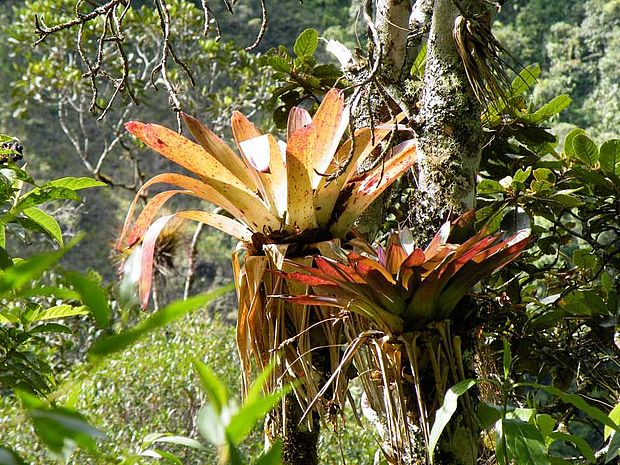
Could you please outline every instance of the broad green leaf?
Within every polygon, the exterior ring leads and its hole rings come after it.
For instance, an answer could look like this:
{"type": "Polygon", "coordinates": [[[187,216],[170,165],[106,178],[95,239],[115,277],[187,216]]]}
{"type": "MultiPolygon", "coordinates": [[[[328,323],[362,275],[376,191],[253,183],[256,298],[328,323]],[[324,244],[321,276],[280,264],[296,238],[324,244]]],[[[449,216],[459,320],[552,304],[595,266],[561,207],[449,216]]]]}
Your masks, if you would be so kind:
{"type": "Polygon", "coordinates": [[[505,188],[497,181],[489,179],[482,179],[477,185],[477,190],[479,194],[491,194],[505,192],[505,188]]]}
{"type": "Polygon", "coordinates": [[[219,415],[221,415],[222,410],[228,403],[228,396],[226,386],[220,381],[215,372],[203,363],[197,360],[193,360],[194,367],[199,376],[200,384],[207,396],[209,402],[213,405],[215,412],[219,415]]]}
{"type": "Polygon", "coordinates": [[[540,108],[532,114],[521,116],[521,119],[533,124],[539,123],[559,113],[571,103],[572,99],[568,95],[565,94],[558,96],[540,108]]]}
{"type": "Polygon", "coordinates": [[[280,441],[276,441],[267,452],[260,456],[254,463],[254,465],[281,465],[282,461],[281,457],[282,453],[282,445],[280,441]]]}
{"type": "Polygon", "coordinates": [[[98,325],[102,327],[109,327],[111,320],[111,310],[106,293],[95,280],[76,272],[66,272],[64,275],[75,291],[79,294],[82,301],[89,309],[98,325]]]}
{"type": "Polygon", "coordinates": [[[584,205],[584,201],[575,196],[568,194],[558,193],[550,195],[549,199],[554,202],[558,203],[564,207],[571,208],[580,206],[584,205]]]}
{"type": "Polygon", "coordinates": [[[482,429],[487,429],[499,420],[503,415],[503,408],[500,406],[490,404],[483,402],[481,402],[478,407],[477,416],[480,421],[482,429]]]}
{"type": "MultiPolygon", "coordinates": [[[[0,246],[0,269],[3,270],[9,268],[14,265],[13,261],[4,248],[4,247],[0,246]]],[[[0,229],[4,230],[3,229],[3,227],[0,227],[0,229]]]]}
{"type": "Polygon", "coordinates": [[[103,187],[107,185],[103,182],[99,181],[92,178],[84,177],[66,177],[64,178],[57,179],[46,183],[40,187],[50,186],[69,189],[74,191],[88,188],[99,187],[103,187]]]}
{"type": "Polygon", "coordinates": [[[21,322],[19,316],[12,313],[6,312],[0,312],[0,323],[17,323],[21,322]]]}
{"type": "Polygon", "coordinates": [[[518,386],[527,386],[539,389],[557,397],[563,401],[574,406],[589,416],[603,424],[608,426],[614,430],[618,430],[618,427],[612,419],[602,411],[586,402],[582,397],[576,394],[567,393],[557,388],[536,383],[519,383],[518,386]]]}
{"type": "Polygon", "coordinates": [[[605,142],[601,145],[599,160],[602,170],[606,173],[620,177],[620,139],[613,139],[605,142]]]}
{"type": "Polygon", "coordinates": [[[17,389],[16,393],[30,416],[34,425],[36,433],[40,440],[53,451],[67,453],[66,446],[72,443],[85,449],[92,451],[96,450],[96,439],[106,439],[105,434],[92,426],[80,415],[76,412],[62,407],[50,407],[33,395],[17,389]]]}
{"type": "Polygon", "coordinates": [[[311,56],[314,54],[318,46],[318,31],[314,29],[310,28],[303,31],[297,38],[294,45],[293,50],[298,57],[311,56]]]}
{"type": "Polygon", "coordinates": [[[512,96],[517,96],[521,95],[534,85],[541,72],[539,64],[533,64],[524,68],[519,74],[513,81],[511,85],[511,92],[512,96]]]}
{"type": "Polygon", "coordinates": [[[586,460],[590,463],[595,463],[596,461],[594,454],[592,449],[584,439],[578,436],[561,432],[553,432],[549,434],[549,438],[553,439],[554,441],[558,440],[571,443],[575,445],[579,450],[586,460]]]}
{"type": "Polygon", "coordinates": [[[550,169],[546,168],[538,168],[533,171],[534,178],[539,181],[543,181],[546,180],[550,182],[555,182],[555,177],[550,169]]]}
{"type": "Polygon", "coordinates": [[[519,169],[517,171],[514,175],[513,177],[513,181],[523,183],[526,181],[532,172],[532,167],[528,166],[525,170],[519,169]]]}
{"type": "Polygon", "coordinates": [[[513,458],[520,465],[549,465],[551,464],[541,432],[533,424],[525,422],[519,419],[502,419],[496,423],[496,429],[500,436],[504,438],[505,443],[509,457],[513,458]]]}
{"type": "Polygon", "coordinates": [[[423,76],[425,68],[427,52],[427,44],[428,43],[424,42],[413,63],[411,70],[411,75],[423,76]]]}
{"type": "Polygon", "coordinates": [[[67,304],[63,304],[54,306],[40,312],[33,321],[40,321],[44,320],[64,318],[68,317],[81,315],[85,315],[89,313],[88,309],[84,306],[78,306],[78,307],[67,304]]]}
{"type": "MultiPolygon", "coordinates": [[[[612,410],[609,414],[609,417],[615,424],[620,426],[620,404],[619,402],[612,410]]],[[[609,438],[609,437],[613,431],[610,427],[606,425],[604,428],[604,438],[605,440],[609,438]]]]}
{"type": "MultiPolygon", "coordinates": [[[[12,209],[9,213],[13,217],[27,209],[54,200],[72,200],[78,202],[82,200],[74,190],[62,187],[46,186],[36,188],[24,195],[12,209]]],[[[3,222],[7,222],[8,220],[3,218],[3,222]]],[[[11,216],[6,215],[8,219],[11,216]]]]}
{"type": "Polygon", "coordinates": [[[429,440],[428,451],[431,465],[433,462],[434,450],[443,431],[453,415],[457,408],[457,401],[459,397],[472,387],[480,382],[479,380],[468,379],[458,383],[450,388],[445,395],[443,405],[436,411],[435,418],[431,431],[429,440]]]}
{"type": "Polygon", "coordinates": [[[0,275],[0,295],[5,294],[10,291],[15,291],[20,289],[27,284],[38,279],[46,271],[50,269],[60,260],[63,255],[75,245],[76,241],[72,241],[67,247],[61,250],[39,254],[27,259],[23,260],[8,268],[0,275]]]}
{"type": "Polygon", "coordinates": [[[89,352],[93,356],[100,356],[124,350],[146,334],[154,330],[164,326],[180,318],[189,312],[200,308],[206,305],[212,301],[224,295],[233,289],[235,285],[231,284],[213,291],[195,296],[183,301],[177,301],[170,304],[163,309],[155,313],[145,320],[141,322],[134,327],[121,333],[115,335],[104,337],[94,343],[89,352]]]}
{"type": "Polygon", "coordinates": [[[584,134],[578,134],[573,138],[572,144],[575,157],[588,166],[591,167],[595,165],[599,158],[599,153],[598,148],[594,142],[584,134]]]}
{"type": "Polygon", "coordinates": [[[567,157],[571,158],[575,158],[575,152],[573,146],[573,141],[576,136],[581,134],[585,134],[585,130],[579,128],[575,128],[569,132],[565,139],[564,144],[564,152],[567,157]]]}
{"type": "Polygon", "coordinates": [[[291,73],[291,66],[289,60],[277,55],[275,56],[271,56],[267,58],[267,62],[274,70],[285,73],[291,73]]]}
{"type": "Polygon", "coordinates": [[[250,432],[257,422],[273,409],[280,400],[292,390],[292,386],[288,385],[266,396],[257,398],[250,401],[246,401],[232,417],[229,423],[226,427],[226,435],[229,441],[235,445],[239,444],[250,432]]]}
{"type": "Polygon", "coordinates": [[[553,417],[547,414],[540,414],[535,417],[536,424],[541,432],[541,433],[545,439],[552,433],[555,426],[557,422],[553,417]]]}
{"type": "Polygon", "coordinates": [[[56,323],[45,323],[34,327],[28,331],[28,334],[47,333],[55,333],[72,334],[72,330],[68,326],[56,323]]]}
{"type": "Polygon", "coordinates": [[[176,465],[183,465],[183,463],[178,457],[171,453],[160,449],[154,449],[145,451],[140,455],[148,456],[159,459],[162,458],[176,465]],[[147,453],[151,451],[152,455],[147,453]]]}
{"type": "Polygon", "coordinates": [[[54,240],[62,247],[63,245],[62,233],[59,225],[55,218],[41,210],[37,208],[27,208],[22,213],[36,223],[54,240]]]}

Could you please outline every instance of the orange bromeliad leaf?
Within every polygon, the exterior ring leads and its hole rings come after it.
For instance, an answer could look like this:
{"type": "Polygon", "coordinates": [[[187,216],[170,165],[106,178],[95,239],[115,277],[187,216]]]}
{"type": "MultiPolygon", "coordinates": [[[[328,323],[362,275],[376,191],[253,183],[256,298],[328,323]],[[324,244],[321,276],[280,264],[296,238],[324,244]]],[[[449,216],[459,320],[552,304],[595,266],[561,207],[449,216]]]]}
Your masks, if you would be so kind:
{"type": "Polygon", "coordinates": [[[414,140],[410,140],[400,144],[392,150],[393,156],[382,165],[375,168],[364,178],[354,190],[343,211],[331,229],[335,236],[339,236],[345,231],[350,229],[355,221],[363,211],[365,211],[371,203],[393,183],[399,176],[412,167],[416,160],[416,144],[414,140]]]}
{"type": "Polygon", "coordinates": [[[300,272],[282,274],[288,279],[303,282],[310,287],[313,295],[288,298],[318,305],[339,306],[359,313],[375,322],[382,329],[391,332],[418,330],[431,321],[449,318],[463,296],[479,281],[513,260],[528,247],[533,239],[521,232],[507,239],[503,239],[500,234],[487,235],[483,230],[461,244],[453,244],[448,241],[454,233],[462,237],[463,217],[442,227],[426,250],[414,249],[407,256],[397,234],[391,236],[386,253],[380,247],[373,256],[364,256],[354,252],[347,252],[347,265],[318,256],[314,261],[315,267],[299,266],[300,272]],[[453,225],[459,226],[452,230],[453,225]]]}
{"type": "Polygon", "coordinates": [[[170,160],[196,174],[204,179],[216,179],[252,194],[254,193],[215,158],[201,147],[175,132],[162,126],[151,124],[146,125],[136,122],[126,123],[127,130],[134,134],[150,147],[170,160]]]}
{"type": "Polygon", "coordinates": [[[141,255],[141,274],[139,282],[139,291],[140,299],[143,309],[147,307],[152,284],[154,255],[156,243],[160,234],[169,221],[175,218],[187,219],[197,221],[217,228],[242,241],[249,241],[251,237],[251,231],[245,226],[237,221],[221,215],[203,211],[184,211],[162,217],[153,222],[144,234],[141,255]]]}
{"type": "Polygon", "coordinates": [[[225,142],[196,119],[182,112],[181,116],[196,140],[206,151],[210,153],[221,163],[227,168],[252,191],[257,191],[258,189],[255,182],[242,158],[237,155],[225,142]]]}

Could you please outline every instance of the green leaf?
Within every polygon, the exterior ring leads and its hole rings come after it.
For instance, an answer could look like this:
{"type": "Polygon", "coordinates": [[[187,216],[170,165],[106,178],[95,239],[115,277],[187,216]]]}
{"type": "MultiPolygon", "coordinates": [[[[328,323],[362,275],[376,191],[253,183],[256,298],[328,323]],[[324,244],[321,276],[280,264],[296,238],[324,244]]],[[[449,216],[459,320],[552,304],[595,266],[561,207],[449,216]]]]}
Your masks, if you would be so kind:
{"type": "Polygon", "coordinates": [[[553,173],[550,169],[546,168],[538,168],[533,171],[534,178],[539,181],[544,181],[546,180],[550,182],[555,182],[555,177],[553,173]]]}
{"type": "Polygon", "coordinates": [[[509,379],[510,375],[512,360],[512,356],[510,348],[510,343],[504,336],[503,341],[503,364],[504,378],[505,380],[509,379]]]}
{"type": "Polygon", "coordinates": [[[68,326],[56,323],[45,323],[34,327],[28,331],[28,334],[45,333],[57,333],[72,334],[72,330],[68,326]]]}
{"type": "Polygon", "coordinates": [[[313,56],[318,46],[318,30],[310,28],[303,31],[298,37],[295,42],[293,49],[294,52],[298,57],[313,56]]]}
{"type": "Polygon", "coordinates": [[[512,96],[517,96],[521,95],[533,86],[540,74],[541,70],[539,64],[533,64],[524,68],[519,74],[513,81],[511,85],[511,92],[512,96]]]}
{"type": "Polygon", "coordinates": [[[282,453],[282,445],[280,441],[276,441],[267,452],[261,455],[254,463],[254,465],[281,465],[282,461],[281,457],[282,453]]]}
{"type": "Polygon", "coordinates": [[[595,143],[584,134],[579,134],[574,137],[572,144],[574,152],[574,157],[590,167],[595,165],[599,158],[599,152],[595,143]]]}
{"type": "Polygon", "coordinates": [[[54,240],[62,247],[63,245],[62,233],[59,225],[55,218],[41,210],[37,208],[27,208],[22,213],[36,223],[54,240]]]}
{"type": "Polygon", "coordinates": [[[96,450],[95,440],[106,438],[105,434],[92,426],[80,415],[76,412],[62,407],[49,407],[42,401],[31,394],[16,389],[16,394],[19,398],[32,419],[37,435],[41,441],[53,451],[57,453],[66,453],[68,444],[74,444],[90,451],[96,450]]]}
{"type": "Polygon", "coordinates": [[[513,177],[513,181],[523,183],[526,181],[532,172],[532,167],[528,166],[525,170],[519,169],[517,171],[514,175],[513,177]]]}
{"type": "MultiPolygon", "coordinates": [[[[27,209],[53,200],[66,200],[81,201],[80,197],[74,190],[62,187],[43,186],[34,189],[25,194],[11,210],[9,214],[13,216],[6,215],[9,219],[27,209]]],[[[8,221],[3,218],[3,223],[8,221]]]]}
{"type": "Polygon", "coordinates": [[[518,386],[527,386],[539,389],[557,397],[563,401],[574,406],[589,416],[603,424],[608,426],[614,430],[618,430],[618,427],[611,418],[599,409],[589,404],[580,395],[567,393],[557,388],[536,383],[519,383],[518,386]]]}
{"type": "Polygon", "coordinates": [[[52,186],[52,187],[69,189],[74,191],[89,188],[106,186],[105,183],[91,178],[85,177],[66,177],[64,178],[57,179],[46,183],[40,187],[52,186]]]}
{"type": "Polygon", "coordinates": [[[600,149],[600,155],[599,160],[601,169],[606,173],[620,177],[620,139],[612,139],[603,143],[600,149]]]}
{"type": "Polygon", "coordinates": [[[142,452],[140,455],[159,459],[161,458],[166,459],[166,461],[170,462],[176,465],[183,465],[183,463],[178,457],[171,453],[160,449],[149,449],[142,452]]]}
{"type": "Polygon", "coordinates": [[[0,295],[5,294],[10,291],[18,290],[27,284],[40,278],[43,273],[52,268],[71,247],[76,244],[74,240],[69,246],[61,250],[39,254],[27,259],[23,260],[8,268],[0,275],[0,295]]]}
{"type": "MultiPolygon", "coordinates": [[[[608,416],[615,424],[620,426],[620,403],[619,403],[612,409],[608,416]]],[[[613,431],[613,429],[606,425],[604,428],[604,438],[605,440],[609,438],[613,431]]]]}
{"type": "Polygon", "coordinates": [[[154,330],[164,326],[180,318],[187,313],[200,308],[206,305],[212,301],[224,295],[233,289],[235,285],[231,284],[210,292],[192,297],[184,301],[177,301],[170,304],[163,309],[155,313],[145,320],[141,322],[134,327],[121,333],[115,335],[104,337],[95,342],[88,353],[93,356],[100,356],[124,350],[146,334],[154,330]]]}
{"type": "Polygon", "coordinates": [[[579,450],[585,459],[594,464],[596,460],[592,449],[584,439],[578,436],[573,435],[561,432],[557,432],[553,432],[549,434],[549,438],[553,439],[554,441],[558,440],[571,443],[575,445],[579,450]]]}
{"type": "Polygon", "coordinates": [[[555,426],[557,422],[553,417],[547,414],[540,414],[535,417],[536,424],[541,432],[541,433],[545,439],[552,433],[555,426]]]}
{"type": "Polygon", "coordinates": [[[203,363],[195,359],[193,362],[195,369],[199,376],[201,387],[207,395],[208,401],[213,405],[215,412],[219,415],[221,415],[222,410],[228,403],[228,396],[226,387],[219,379],[215,373],[207,366],[203,363]]]}
{"type": "Polygon", "coordinates": [[[482,179],[477,185],[477,190],[479,194],[493,194],[498,193],[505,192],[505,188],[497,181],[489,179],[482,179]]]}
{"type": "Polygon", "coordinates": [[[433,462],[434,450],[443,431],[453,415],[457,408],[457,402],[458,398],[473,386],[479,383],[479,380],[468,379],[458,383],[450,388],[445,395],[443,405],[435,412],[435,419],[431,430],[428,449],[431,465],[433,462]]]}
{"type": "Polygon", "coordinates": [[[558,193],[550,195],[549,199],[554,202],[558,203],[564,207],[569,208],[577,207],[583,205],[584,205],[584,201],[575,196],[568,194],[558,193]]]}
{"type": "Polygon", "coordinates": [[[287,394],[292,390],[292,386],[288,385],[266,396],[257,398],[250,401],[246,401],[236,413],[232,417],[229,423],[226,427],[226,435],[229,441],[235,445],[239,444],[250,432],[257,422],[273,409],[278,402],[287,394]]]}
{"type": "Polygon", "coordinates": [[[497,422],[496,427],[497,433],[503,441],[499,440],[498,442],[505,443],[509,458],[513,458],[519,465],[549,465],[551,464],[541,432],[534,425],[515,418],[516,419],[503,419],[497,422]]]}
{"type": "Polygon", "coordinates": [[[575,158],[575,152],[573,146],[573,141],[576,136],[581,134],[585,134],[585,130],[579,128],[575,128],[569,132],[565,139],[564,144],[564,152],[567,157],[571,158],[575,158]]]}
{"type": "Polygon", "coordinates": [[[111,320],[111,309],[105,292],[97,282],[86,276],[76,272],[66,272],[64,275],[75,291],[79,294],[82,301],[89,309],[98,325],[102,327],[109,327],[111,320]]]}
{"type": "Polygon", "coordinates": [[[276,55],[274,56],[270,56],[267,58],[267,62],[271,68],[277,71],[289,74],[291,71],[291,66],[288,60],[280,56],[276,55]]]}
{"type": "Polygon", "coordinates": [[[74,306],[67,304],[56,305],[38,313],[33,321],[40,321],[44,320],[64,318],[68,317],[81,315],[85,315],[89,313],[88,309],[84,306],[74,306]]]}
{"type": "Polygon", "coordinates": [[[536,124],[550,118],[559,113],[571,103],[572,99],[568,95],[564,94],[556,97],[532,114],[520,116],[520,119],[532,124],[536,124]]]}
{"type": "Polygon", "coordinates": [[[427,52],[427,44],[428,43],[424,42],[413,63],[411,70],[411,75],[423,76],[425,68],[427,52]]]}
{"type": "Polygon", "coordinates": [[[500,419],[503,415],[503,411],[502,407],[495,405],[481,402],[478,407],[477,416],[480,421],[482,429],[486,429],[491,426],[500,419]]]}

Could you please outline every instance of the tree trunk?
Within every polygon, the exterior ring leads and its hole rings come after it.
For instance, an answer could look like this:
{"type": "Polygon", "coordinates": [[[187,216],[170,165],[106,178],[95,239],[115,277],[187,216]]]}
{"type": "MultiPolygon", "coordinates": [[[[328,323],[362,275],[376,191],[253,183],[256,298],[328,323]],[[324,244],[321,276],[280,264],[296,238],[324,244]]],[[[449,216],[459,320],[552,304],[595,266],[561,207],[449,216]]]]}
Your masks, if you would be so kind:
{"type": "MultiPolygon", "coordinates": [[[[475,184],[484,138],[480,119],[481,107],[471,89],[461,60],[456,49],[453,34],[454,21],[460,13],[453,0],[435,0],[428,43],[422,103],[418,121],[420,125],[418,155],[419,191],[414,205],[415,211],[413,225],[417,232],[419,243],[426,243],[449,214],[458,214],[475,207],[475,184]]],[[[482,1],[471,0],[462,4],[480,10],[482,1]]]]}

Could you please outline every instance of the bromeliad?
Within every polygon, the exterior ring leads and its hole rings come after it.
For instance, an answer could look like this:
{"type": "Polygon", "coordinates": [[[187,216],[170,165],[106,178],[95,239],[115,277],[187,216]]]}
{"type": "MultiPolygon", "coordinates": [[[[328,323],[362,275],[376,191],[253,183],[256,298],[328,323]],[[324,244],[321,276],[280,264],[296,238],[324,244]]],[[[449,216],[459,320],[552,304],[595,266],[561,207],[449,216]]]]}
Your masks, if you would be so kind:
{"type": "Polygon", "coordinates": [[[362,253],[341,250],[342,260],[318,256],[314,257],[314,267],[292,262],[289,264],[300,271],[281,273],[286,279],[304,284],[313,290],[311,295],[293,296],[277,296],[298,304],[336,307],[348,310],[371,320],[378,329],[389,335],[396,335],[423,328],[428,322],[448,319],[463,296],[477,283],[519,256],[532,243],[528,232],[524,230],[506,238],[500,233],[489,235],[484,229],[460,244],[453,243],[456,236],[464,230],[475,219],[474,211],[469,211],[454,222],[446,222],[424,250],[415,247],[409,229],[390,235],[386,248],[373,248],[369,245],[358,241],[357,245],[362,253]]]}
{"type": "Polygon", "coordinates": [[[321,240],[344,239],[361,213],[397,178],[415,163],[416,143],[410,139],[388,150],[390,157],[380,166],[360,176],[357,172],[360,166],[394,129],[404,129],[397,122],[357,130],[352,138],[340,144],[348,125],[348,111],[345,107],[343,93],[334,89],[327,92],[313,119],[305,109],[293,108],[289,115],[286,143],[278,140],[271,134],[262,134],[242,113],[234,112],[232,119],[232,130],[240,156],[212,132],[193,117],[183,114],[182,118],[197,142],[192,141],[169,129],[155,124],[128,122],[125,127],[148,146],[195,176],[172,173],[159,174],[144,184],[131,205],[116,247],[120,250],[128,249],[142,241],[142,261],[139,287],[142,306],[147,306],[151,285],[154,247],[159,235],[171,218],[196,220],[215,227],[239,239],[252,254],[263,254],[262,245],[302,242],[307,244],[321,240]],[[170,199],[179,194],[197,197],[225,210],[228,215],[202,210],[188,210],[156,218],[163,205],[170,199]],[[137,202],[150,187],[159,183],[176,186],[154,196],[134,222],[133,217],[137,202]]]}

